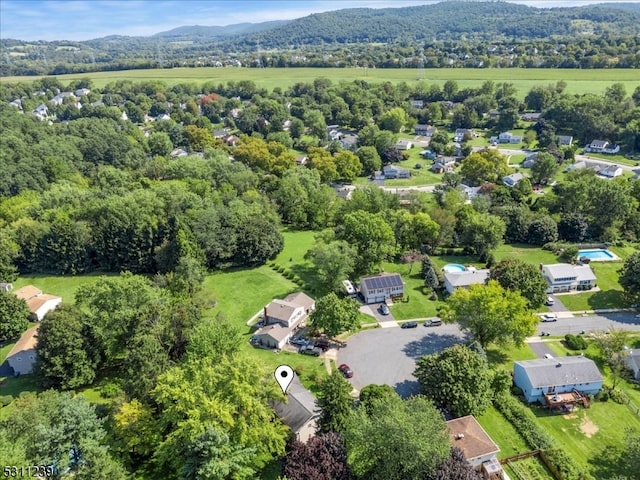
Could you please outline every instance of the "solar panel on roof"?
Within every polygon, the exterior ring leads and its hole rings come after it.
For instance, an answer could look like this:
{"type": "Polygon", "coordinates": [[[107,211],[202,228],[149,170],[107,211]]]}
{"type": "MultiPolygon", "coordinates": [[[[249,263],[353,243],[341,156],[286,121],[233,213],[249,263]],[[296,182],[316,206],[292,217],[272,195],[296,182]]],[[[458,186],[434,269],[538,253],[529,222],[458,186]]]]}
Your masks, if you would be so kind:
{"type": "Polygon", "coordinates": [[[403,285],[400,275],[396,274],[397,275],[387,275],[374,277],[364,278],[362,280],[365,284],[368,289],[377,289],[384,288],[399,287],[403,285]]]}

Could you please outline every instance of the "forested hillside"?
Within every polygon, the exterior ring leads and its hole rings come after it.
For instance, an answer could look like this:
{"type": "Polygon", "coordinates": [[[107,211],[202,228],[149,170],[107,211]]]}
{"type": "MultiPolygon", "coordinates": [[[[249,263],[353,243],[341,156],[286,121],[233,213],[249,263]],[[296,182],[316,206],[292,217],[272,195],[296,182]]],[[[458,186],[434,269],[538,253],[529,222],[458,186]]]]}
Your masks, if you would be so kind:
{"type": "Polygon", "coordinates": [[[374,9],[350,9],[314,14],[288,22],[270,22],[213,27],[201,26],[181,27],[149,37],[129,37],[113,36],[81,42],[74,41],[30,42],[8,39],[0,39],[0,76],[57,74],[139,68],[168,68],[180,66],[211,66],[294,67],[298,66],[337,67],[364,66],[357,60],[366,58],[365,66],[381,68],[397,68],[405,66],[448,67],[477,67],[639,68],[640,64],[640,10],[626,4],[565,8],[541,9],[502,2],[452,2],[414,7],[374,9]]]}

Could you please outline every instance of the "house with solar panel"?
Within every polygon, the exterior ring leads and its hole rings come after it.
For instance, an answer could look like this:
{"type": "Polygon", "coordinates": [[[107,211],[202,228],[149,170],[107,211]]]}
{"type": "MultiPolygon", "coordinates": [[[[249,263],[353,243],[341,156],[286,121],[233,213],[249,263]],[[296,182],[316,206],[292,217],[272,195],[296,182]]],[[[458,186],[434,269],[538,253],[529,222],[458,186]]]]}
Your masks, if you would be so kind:
{"type": "Polygon", "coordinates": [[[360,292],[366,304],[379,303],[402,298],[404,294],[404,283],[400,274],[394,273],[382,273],[377,275],[364,277],[360,277],[360,292]]]}

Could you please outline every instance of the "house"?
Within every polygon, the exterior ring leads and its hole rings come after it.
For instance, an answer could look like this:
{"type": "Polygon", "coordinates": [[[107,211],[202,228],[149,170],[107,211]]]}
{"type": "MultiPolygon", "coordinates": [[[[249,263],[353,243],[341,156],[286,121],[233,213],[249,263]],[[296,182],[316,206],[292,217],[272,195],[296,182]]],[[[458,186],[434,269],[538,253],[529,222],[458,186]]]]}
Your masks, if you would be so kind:
{"type": "Polygon", "coordinates": [[[591,268],[588,264],[576,265],[562,263],[560,264],[541,265],[541,271],[544,278],[549,285],[548,293],[552,293],[565,292],[577,290],[588,290],[596,286],[596,278],[591,268]]]}
{"type": "Polygon", "coordinates": [[[605,140],[601,140],[595,139],[587,146],[583,149],[587,152],[602,153],[609,147],[609,142],[605,140]]]}
{"type": "Polygon", "coordinates": [[[562,146],[571,146],[573,141],[573,136],[559,135],[558,137],[559,145],[562,146]]]}
{"type": "Polygon", "coordinates": [[[303,166],[307,165],[308,161],[308,157],[306,156],[296,156],[296,157],[295,161],[298,166],[303,166]]]}
{"type": "Polygon", "coordinates": [[[307,442],[311,437],[315,435],[317,425],[316,422],[320,412],[314,395],[302,385],[295,374],[293,380],[287,390],[287,402],[274,402],[273,407],[276,414],[284,424],[289,427],[297,440],[303,442],[307,442]]]}
{"type": "Polygon", "coordinates": [[[276,323],[277,324],[267,325],[261,328],[254,333],[253,337],[257,342],[266,347],[273,349],[283,349],[293,334],[293,330],[276,323]]]}
{"type": "Polygon", "coordinates": [[[607,166],[602,166],[598,171],[598,175],[603,176],[609,178],[614,178],[622,175],[623,171],[621,167],[617,165],[609,165],[607,166]]]}
{"type": "Polygon", "coordinates": [[[47,107],[45,104],[41,104],[33,110],[32,113],[35,116],[41,121],[47,119],[49,116],[49,112],[47,107]]]}
{"type": "Polygon", "coordinates": [[[409,169],[404,168],[393,165],[388,165],[383,167],[383,174],[385,179],[408,178],[412,175],[409,169]]]}
{"type": "Polygon", "coordinates": [[[53,97],[50,102],[54,105],[62,105],[62,104],[66,98],[74,98],[75,100],[76,96],[71,92],[61,92],[53,97]]]}
{"type": "Polygon", "coordinates": [[[481,471],[485,479],[503,479],[501,464],[497,459],[497,454],[500,449],[477,421],[473,415],[457,418],[446,422],[450,436],[452,445],[460,449],[471,466],[478,471],[481,471]]]}
{"type": "Polygon", "coordinates": [[[412,100],[410,101],[411,107],[415,108],[420,109],[424,107],[424,101],[422,100],[412,100]]]}
{"type": "Polygon", "coordinates": [[[452,172],[456,164],[456,159],[453,157],[439,157],[434,163],[431,168],[431,171],[438,173],[452,172]]]}
{"type": "Polygon", "coordinates": [[[39,326],[35,326],[25,331],[21,337],[8,354],[6,358],[6,361],[13,370],[15,376],[30,374],[32,373],[34,364],[36,359],[36,353],[35,348],[37,341],[37,334],[39,326]]]}
{"type": "Polygon", "coordinates": [[[374,171],[373,176],[373,180],[376,181],[381,181],[385,180],[385,176],[383,172],[381,171],[374,171]]]}
{"type": "Polygon", "coordinates": [[[520,118],[524,121],[526,121],[535,122],[539,120],[541,116],[541,112],[531,112],[527,113],[520,114],[520,118]]]}
{"type": "Polygon", "coordinates": [[[526,156],[521,166],[524,168],[532,168],[536,161],[538,156],[538,152],[531,152],[526,155],[526,156]]]}
{"type": "Polygon", "coordinates": [[[330,141],[337,141],[341,139],[343,135],[336,127],[335,129],[331,129],[328,133],[328,137],[330,141]]]}
{"type": "Polygon", "coordinates": [[[454,137],[454,142],[460,142],[464,141],[465,134],[468,136],[473,136],[474,134],[473,130],[469,129],[464,129],[460,128],[455,130],[454,137]]]}
{"type": "Polygon", "coordinates": [[[467,203],[471,203],[471,200],[479,195],[482,187],[481,186],[473,187],[468,186],[464,184],[460,184],[457,188],[463,192],[466,195],[467,199],[467,203]]]}
{"type": "Polygon", "coordinates": [[[382,273],[377,275],[364,277],[360,277],[360,292],[366,304],[385,302],[390,299],[402,298],[404,293],[404,283],[400,274],[394,273],[382,273]]]}
{"type": "Polygon", "coordinates": [[[18,109],[18,110],[22,110],[23,109],[21,99],[15,99],[9,103],[9,105],[18,109]]]}
{"type": "Polygon", "coordinates": [[[487,115],[488,115],[490,119],[495,119],[499,118],[500,114],[500,111],[496,109],[492,109],[488,111],[487,115]]]}
{"type": "Polygon", "coordinates": [[[597,394],[603,385],[603,378],[594,361],[584,356],[568,356],[560,358],[543,358],[532,360],[515,362],[513,379],[515,384],[522,390],[527,402],[532,403],[537,401],[542,402],[545,394],[558,394],[571,392],[575,390],[583,394],[597,394]]]}
{"type": "Polygon", "coordinates": [[[631,179],[636,180],[640,180],[640,169],[637,169],[632,171],[633,172],[635,176],[631,179]]]}
{"type": "Polygon", "coordinates": [[[353,151],[357,148],[358,140],[358,136],[356,135],[344,135],[339,141],[342,147],[342,148],[353,151]]]}
{"type": "Polygon", "coordinates": [[[231,131],[227,128],[222,128],[224,129],[214,129],[214,130],[213,134],[214,138],[222,139],[228,136],[230,132],[231,131]]]}
{"type": "Polygon", "coordinates": [[[627,356],[626,361],[628,366],[631,370],[633,375],[633,379],[640,380],[640,349],[628,349],[627,352],[627,356]]]}
{"type": "Polygon", "coordinates": [[[12,292],[17,297],[26,301],[30,314],[34,320],[41,321],[45,315],[56,308],[62,303],[62,298],[60,297],[45,294],[35,286],[29,285],[12,292]]]}
{"type": "Polygon", "coordinates": [[[415,127],[415,132],[414,130],[415,135],[420,136],[431,137],[437,132],[437,128],[436,127],[425,124],[417,124],[415,127]]]}
{"type": "Polygon", "coordinates": [[[254,333],[254,337],[260,344],[269,348],[283,348],[294,332],[311,313],[315,308],[315,300],[302,292],[298,292],[289,295],[282,300],[278,299],[274,300],[264,307],[263,314],[263,327],[258,330],[254,333]]]}
{"type": "Polygon", "coordinates": [[[223,139],[227,146],[231,146],[235,147],[239,141],[241,139],[235,135],[229,135],[223,139]]]}
{"type": "Polygon", "coordinates": [[[522,136],[513,135],[512,133],[508,132],[503,132],[499,134],[497,139],[499,143],[503,144],[507,143],[512,144],[517,144],[521,143],[522,139],[522,136]]]}
{"type": "Polygon", "coordinates": [[[444,286],[448,293],[451,294],[458,288],[463,288],[467,289],[474,284],[485,284],[489,278],[490,270],[488,269],[476,269],[472,267],[462,272],[458,271],[444,272],[444,286]]]}
{"type": "Polygon", "coordinates": [[[185,150],[181,148],[177,148],[173,150],[172,150],[170,154],[171,157],[174,158],[183,157],[188,155],[188,152],[185,150]]]}
{"type": "Polygon", "coordinates": [[[520,173],[513,173],[502,178],[504,184],[508,186],[509,187],[515,187],[522,179],[526,178],[524,174],[520,173]]]}
{"type": "Polygon", "coordinates": [[[171,118],[169,114],[165,113],[158,115],[156,118],[157,121],[161,121],[170,120],[171,118]]]}
{"type": "Polygon", "coordinates": [[[91,90],[87,88],[80,88],[75,91],[75,96],[77,97],[81,97],[89,94],[91,90]]]}
{"type": "Polygon", "coordinates": [[[423,158],[433,160],[437,159],[436,158],[436,154],[432,151],[427,149],[422,151],[421,150],[420,154],[423,158]]]}
{"type": "Polygon", "coordinates": [[[413,147],[413,143],[410,141],[405,139],[401,139],[396,142],[395,147],[398,150],[403,150],[405,151],[410,149],[413,147]]]}

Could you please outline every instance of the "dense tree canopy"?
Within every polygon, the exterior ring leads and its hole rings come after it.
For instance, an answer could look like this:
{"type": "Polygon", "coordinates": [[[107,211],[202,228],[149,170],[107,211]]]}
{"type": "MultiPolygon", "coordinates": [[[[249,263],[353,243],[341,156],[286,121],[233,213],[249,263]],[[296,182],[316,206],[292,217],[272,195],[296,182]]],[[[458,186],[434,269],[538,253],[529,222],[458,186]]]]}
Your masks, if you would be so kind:
{"type": "Polygon", "coordinates": [[[29,311],[25,301],[10,293],[6,292],[0,292],[0,339],[7,340],[14,340],[20,337],[23,331],[27,329],[28,325],[29,311]]]}
{"type": "Polygon", "coordinates": [[[506,259],[491,268],[490,278],[497,281],[503,288],[518,292],[527,300],[529,308],[533,310],[537,309],[545,302],[548,285],[544,279],[538,267],[532,264],[527,263],[517,259],[506,259]]]}

